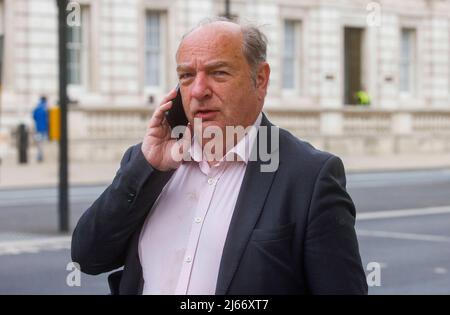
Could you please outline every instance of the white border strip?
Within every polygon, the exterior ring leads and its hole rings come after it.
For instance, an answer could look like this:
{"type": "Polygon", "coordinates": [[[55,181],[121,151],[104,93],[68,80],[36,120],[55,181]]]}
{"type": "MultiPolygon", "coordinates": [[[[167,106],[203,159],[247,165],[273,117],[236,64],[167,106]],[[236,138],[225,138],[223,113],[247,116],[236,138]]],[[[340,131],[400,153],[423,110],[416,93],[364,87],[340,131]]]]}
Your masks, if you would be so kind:
{"type": "Polygon", "coordinates": [[[365,230],[357,230],[357,236],[364,236],[384,238],[388,238],[405,240],[424,241],[437,242],[441,242],[450,243],[450,237],[441,236],[435,235],[423,234],[407,233],[393,232],[389,231],[365,230]]]}
{"type": "Polygon", "coordinates": [[[391,210],[385,211],[377,211],[362,213],[357,213],[356,218],[357,221],[369,220],[391,218],[398,218],[403,217],[418,216],[438,214],[445,214],[450,213],[450,206],[445,206],[443,207],[434,207],[414,209],[391,210]]]}
{"type": "Polygon", "coordinates": [[[5,255],[14,255],[26,253],[38,253],[44,250],[53,250],[70,249],[71,245],[71,236],[65,236],[63,237],[55,237],[40,239],[25,240],[15,241],[8,241],[0,242],[0,256],[5,255]]]}

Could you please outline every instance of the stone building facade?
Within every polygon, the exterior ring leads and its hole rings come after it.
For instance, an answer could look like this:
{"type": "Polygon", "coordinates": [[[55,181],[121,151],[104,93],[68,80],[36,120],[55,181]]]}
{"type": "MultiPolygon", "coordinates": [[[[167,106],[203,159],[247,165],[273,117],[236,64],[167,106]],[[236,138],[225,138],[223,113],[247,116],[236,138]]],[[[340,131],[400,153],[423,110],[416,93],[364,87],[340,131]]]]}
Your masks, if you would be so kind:
{"type": "MultiPolygon", "coordinates": [[[[272,70],[269,91],[265,106],[266,111],[273,121],[322,148],[341,154],[368,154],[450,152],[450,75],[450,0],[403,0],[399,1],[335,0],[231,0],[231,13],[239,19],[260,25],[269,38],[268,59],[272,70]],[[360,106],[354,94],[358,91],[365,91],[370,96],[370,106],[360,106]]],[[[117,156],[126,145],[140,139],[148,115],[166,92],[176,84],[175,54],[180,37],[202,19],[224,13],[225,0],[78,0],[71,3],[68,10],[80,13],[80,26],[71,26],[69,37],[69,95],[72,102],[69,119],[70,136],[77,150],[73,157],[90,158],[103,146],[101,155],[117,156]]],[[[57,101],[58,76],[57,37],[57,9],[55,0],[0,0],[0,34],[3,39],[0,128],[5,140],[19,122],[23,121],[31,125],[30,111],[41,94],[47,95],[52,105],[57,101]]]]}

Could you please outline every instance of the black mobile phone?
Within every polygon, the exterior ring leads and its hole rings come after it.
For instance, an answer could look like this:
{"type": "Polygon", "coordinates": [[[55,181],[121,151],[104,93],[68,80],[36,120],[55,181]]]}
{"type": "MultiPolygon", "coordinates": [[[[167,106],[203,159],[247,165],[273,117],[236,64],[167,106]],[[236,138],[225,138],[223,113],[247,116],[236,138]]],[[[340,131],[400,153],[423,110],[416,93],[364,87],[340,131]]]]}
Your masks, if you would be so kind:
{"type": "Polygon", "coordinates": [[[173,128],[176,126],[187,126],[188,122],[183,106],[182,101],[179,85],[177,85],[176,89],[177,93],[175,98],[171,101],[173,102],[171,109],[165,112],[165,116],[171,128],[173,128]]]}

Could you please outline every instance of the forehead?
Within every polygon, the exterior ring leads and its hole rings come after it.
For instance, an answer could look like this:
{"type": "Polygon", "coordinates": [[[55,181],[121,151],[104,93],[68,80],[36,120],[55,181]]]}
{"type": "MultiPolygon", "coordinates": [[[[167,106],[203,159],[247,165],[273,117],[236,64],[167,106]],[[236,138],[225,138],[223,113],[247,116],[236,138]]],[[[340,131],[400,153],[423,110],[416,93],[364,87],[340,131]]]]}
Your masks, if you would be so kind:
{"type": "Polygon", "coordinates": [[[226,59],[236,61],[243,58],[242,45],[243,36],[239,26],[235,25],[212,24],[210,25],[202,26],[187,35],[180,44],[176,58],[177,58],[177,63],[188,63],[196,61],[207,61],[211,59],[226,59]]]}

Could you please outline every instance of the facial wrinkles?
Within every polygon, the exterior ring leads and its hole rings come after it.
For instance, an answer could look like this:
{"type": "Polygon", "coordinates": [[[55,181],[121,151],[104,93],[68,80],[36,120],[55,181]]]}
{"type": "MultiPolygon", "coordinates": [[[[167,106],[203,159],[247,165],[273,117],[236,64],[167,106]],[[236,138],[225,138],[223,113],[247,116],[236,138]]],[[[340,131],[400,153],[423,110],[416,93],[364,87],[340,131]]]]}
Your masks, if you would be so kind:
{"type": "Polygon", "coordinates": [[[242,38],[237,39],[236,34],[232,34],[228,33],[224,34],[217,31],[211,29],[205,32],[201,32],[193,34],[184,39],[183,43],[181,45],[182,48],[189,50],[193,53],[197,52],[202,55],[206,53],[207,54],[212,53],[213,55],[218,53],[219,49],[219,53],[230,52],[229,50],[241,50],[242,38]]]}
{"type": "MultiPolygon", "coordinates": [[[[215,102],[214,98],[218,99],[222,105],[226,103],[226,97],[230,102],[229,98],[233,95],[226,95],[223,93],[216,93],[216,86],[215,88],[209,85],[211,82],[207,75],[209,75],[206,71],[205,67],[205,63],[209,63],[213,60],[207,60],[201,57],[201,53],[196,53],[194,52],[191,54],[192,58],[189,63],[185,63],[191,68],[194,73],[195,77],[193,79],[194,81],[199,79],[203,80],[207,80],[205,88],[210,88],[212,95],[212,101],[215,102]],[[199,75],[202,78],[198,78],[199,75]]],[[[202,103],[204,100],[194,98],[190,98],[190,103],[195,102],[202,103]]],[[[239,83],[237,82],[231,81],[233,84],[232,88],[240,88],[234,85],[239,83]]],[[[227,69],[233,76],[233,69],[227,69]]],[[[222,111],[226,110],[226,108],[221,108],[222,111]]],[[[209,102],[208,98],[205,103],[209,102]]]]}
{"type": "Polygon", "coordinates": [[[207,30],[206,32],[192,34],[185,38],[182,43],[178,52],[178,64],[189,66],[195,77],[200,73],[207,81],[206,86],[211,88],[212,97],[205,100],[192,98],[190,95],[189,100],[192,110],[192,105],[199,105],[194,107],[198,110],[199,107],[205,109],[209,106],[201,106],[206,104],[216,108],[219,107],[222,112],[226,113],[229,111],[233,111],[236,104],[231,104],[238,101],[234,93],[224,93],[227,91],[244,88],[242,79],[250,79],[250,70],[242,51],[242,37],[238,37],[232,33],[222,34],[216,30],[212,31],[207,30]],[[215,60],[225,61],[233,66],[236,72],[231,71],[234,78],[228,84],[221,86],[221,82],[215,85],[213,79],[208,77],[209,73],[205,73],[205,64],[215,60]],[[232,105],[229,109],[227,104],[232,105]]]}

